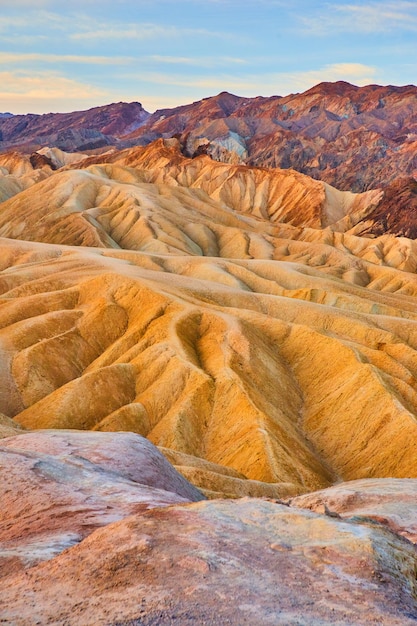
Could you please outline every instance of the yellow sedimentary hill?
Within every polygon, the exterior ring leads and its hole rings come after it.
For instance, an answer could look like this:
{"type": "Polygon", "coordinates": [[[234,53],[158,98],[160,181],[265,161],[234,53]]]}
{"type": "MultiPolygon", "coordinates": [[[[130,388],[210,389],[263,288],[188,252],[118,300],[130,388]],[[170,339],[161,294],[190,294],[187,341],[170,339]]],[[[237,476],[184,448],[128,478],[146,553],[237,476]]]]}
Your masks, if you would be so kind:
{"type": "Polygon", "coordinates": [[[417,292],[417,243],[388,235],[372,239],[354,236],[351,230],[379,198],[379,191],[358,195],[340,192],[291,171],[283,172],[214,163],[206,157],[185,160],[172,145],[159,142],[153,146],[105,156],[60,170],[0,204],[0,289],[1,411],[26,429],[69,428],[108,431],[133,431],[149,438],[183,474],[209,494],[287,496],[324,487],[338,481],[376,476],[417,477],[417,312],[414,305],[417,292]]]}
{"type": "Polygon", "coordinates": [[[52,172],[51,168],[47,165],[35,169],[32,164],[29,157],[15,153],[7,153],[5,154],[0,154],[0,202],[4,201],[37,183],[47,178],[52,172]]]}

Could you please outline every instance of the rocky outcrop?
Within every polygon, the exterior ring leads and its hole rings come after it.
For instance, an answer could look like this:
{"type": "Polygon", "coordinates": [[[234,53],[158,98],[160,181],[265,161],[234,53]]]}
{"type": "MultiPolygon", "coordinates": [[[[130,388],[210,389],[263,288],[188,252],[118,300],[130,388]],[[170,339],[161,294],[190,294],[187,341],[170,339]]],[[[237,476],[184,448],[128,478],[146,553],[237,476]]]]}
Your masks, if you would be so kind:
{"type": "Polygon", "coordinates": [[[358,227],[356,232],[365,235],[380,235],[385,233],[389,233],[413,239],[417,239],[417,180],[414,178],[398,178],[384,189],[381,201],[377,204],[373,210],[369,212],[363,224],[358,227]]]}
{"type": "Polygon", "coordinates": [[[396,534],[402,536],[417,545],[417,482],[413,480],[403,480],[387,478],[374,480],[358,480],[340,484],[325,490],[290,499],[286,502],[292,507],[302,508],[344,520],[353,520],[357,523],[382,525],[396,534]]]}
{"type": "MultiPolygon", "coordinates": [[[[0,611],[3,622],[21,626],[42,623],[90,625],[110,624],[211,624],[319,624],[409,626],[417,623],[416,583],[415,574],[417,563],[415,510],[417,480],[356,480],[283,502],[253,498],[203,502],[201,494],[179,475],[150,442],[132,433],[106,433],[50,430],[25,433],[0,440],[0,486],[2,506],[0,514],[0,611]]],[[[178,461],[185,461],[184,455],[167,450],[178,461]]],[[[224,469],[224,476],[232,477],[232,471],[224,469]]]]}
{"type": "Polygon", "coordinates": [[[46,179],[51,175],[53,168],[51,163],[39,156],[34,158],[14,152],[10,153],[0,154],[0,203],[12,197],[36,183],[46,179]]]}
{"type": "Polygon", "coordinates": [[[52,170],[56,169],[55,165],[51,159],[44,154],[38,152],[34,152],[30,157],[30,162],[34,170],[35,169],[40,169],[46,166],[51,168],[52,170]]]}
{"type": "Polygon", "coordinates": [[[226,93],[175,109],[156,111],[141,128],[130,136],[131,141],[149,142],[158,137],[178,136],[183,143],[185,152],[190,156],[197,152],[203,140],[205,151],[217,158],[230,161],[228,154],[219,151],[219,145],[228,146],[247,164],[265,167],[291,168],[345,190],[358,192],[383,186],[395,180],[399,172],[404,176],[415,176],[417,172],[416,150],[417,142],[417,128],[415,119],[417,87],[411,86],[400,87],[371,85],[360,88],[341,81],[334,83],[322,83],[305,92],[281,97],[240,98],[226,93]]]}

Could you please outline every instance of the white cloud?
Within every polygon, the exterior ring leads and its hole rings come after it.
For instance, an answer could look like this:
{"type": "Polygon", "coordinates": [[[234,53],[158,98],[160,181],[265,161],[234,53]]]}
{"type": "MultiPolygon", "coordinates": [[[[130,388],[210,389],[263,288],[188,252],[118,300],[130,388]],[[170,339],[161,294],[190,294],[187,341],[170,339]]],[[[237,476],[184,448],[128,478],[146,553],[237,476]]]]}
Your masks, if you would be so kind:
{"type": "Polygon", "coordinates": [[[417,2],[402,1],[394,2],[387,2],[373,2],[357,4],[340,4],[328,3],[320,15],[308,16],[299,16],[300,20],[309,34],[322,35],[334,34],[340,32],[362,33],[366,34],[377,33],[385,33],[396,30],[417,31],[417,2]]]}

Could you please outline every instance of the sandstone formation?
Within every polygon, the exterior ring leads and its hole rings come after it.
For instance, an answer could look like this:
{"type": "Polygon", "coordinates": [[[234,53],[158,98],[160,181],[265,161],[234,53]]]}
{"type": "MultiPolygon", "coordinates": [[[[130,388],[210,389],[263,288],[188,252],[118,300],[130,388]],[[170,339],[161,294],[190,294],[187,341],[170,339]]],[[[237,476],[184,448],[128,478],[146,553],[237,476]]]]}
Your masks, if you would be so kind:
{"type": "Polygon", "coordinates": [[[379,524],[388,528],[393,532],[406,538],[414,544],[417,544],[417,484],[415,480],[409,479],[378,479],[358,480],[339,484],[325,490],[293,498],[287,501],[291,507],[298,507],[344,519],[351,519],[364,524],[379,524]]]}
{"type": "Polygon", "coordinates": [[[379,525],[368,525],[359,521],[346,521],[264,500],[242,499],[170,506],[139,513],[95,530],[85,539],[57,555],[27,569],[10,572],[0,583],[0,610],[3,620],[16,626],[48,623],[85,625],[96,624],[144,625],[197,624],[242,626],[247,624],[362,625],[410,626],[417,623],[415,570],[416,566],[416,549],[410,542],[379,525]]]}
{"type": "Polygon", "coordinates": [[[46,179],[52,173],[52,169],[48,163],[44,162],[33,163],[29,157],[15,152],[13,153],[0,154],[0,203],[30,187],[36,183],[46,179]]]}

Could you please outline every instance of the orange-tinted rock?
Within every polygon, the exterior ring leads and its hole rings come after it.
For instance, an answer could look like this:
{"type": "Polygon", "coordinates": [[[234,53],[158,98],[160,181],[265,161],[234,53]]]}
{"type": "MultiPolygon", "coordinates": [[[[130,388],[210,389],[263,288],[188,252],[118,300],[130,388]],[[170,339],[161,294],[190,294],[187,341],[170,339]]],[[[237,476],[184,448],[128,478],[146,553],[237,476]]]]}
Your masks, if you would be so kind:
{"type": "Polygon", "coordinates": [[[144,148],[136,148],[73,164],[2,204],[1,234],[34,242],[3,240],[0,252],[0,347],[1,353],[0,410],[26,428],[72,428],[102,431],[132,431],[147,437],[157,445],[238,472],[238,476],[224,477],[214,468],[185,464],[183,473],[210,494],[288,496],[325,487],[340,479],[417,476],[415,447],[417,403],[415,321],[417,243],[387,235],[371,239],[351,234],[365,223],[381,193],[356,194],[340,191],[291,171],[284,172],[215,163],[205,156],[189,160],[180,153],[177,140],[160,141],[144,148]]]}

